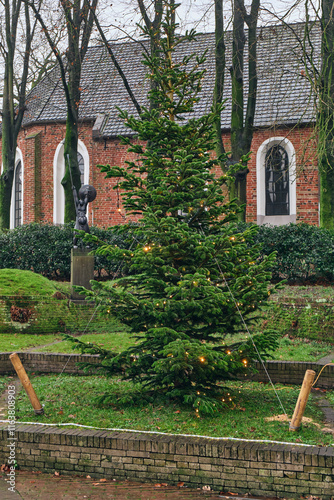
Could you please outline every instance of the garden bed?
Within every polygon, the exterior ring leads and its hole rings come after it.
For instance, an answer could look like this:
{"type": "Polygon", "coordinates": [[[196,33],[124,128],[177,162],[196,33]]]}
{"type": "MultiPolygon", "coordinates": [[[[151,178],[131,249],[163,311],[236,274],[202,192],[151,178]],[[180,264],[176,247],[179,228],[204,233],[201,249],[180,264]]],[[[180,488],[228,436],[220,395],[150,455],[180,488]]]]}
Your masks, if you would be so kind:
{"type": "Polygon", "coordinates": [[[107,378],[103,376],[81,376],[79,384],[77,376],[65,375],[51,375],[31,374],[31,381],[41,403],[44,407],[45,415],[35,415],[27,396],[23,389],[16,396],[16,419],[22,422],[36,422],[50,424],[76,424],[101,428],[117,428],[141,431],[156,431],[170,433],[205,435],[212,437],[226,436],[243,439],[250,439],[300,442],[311,445],[329,446],[334,444],[333,434],[322,424],[323,416],[311,394],[307,407],[303,427],[300,433],[290,432],[288,420],[292,415],[299,393],[299,387],[276,385],[274,390],[270,384],[242,381],[224,381],[226,404],[224,410],[212,416],[202,415],[196,410],[178,405],[174,402],[164,403],[149,394],[140,391],[140,386],[115,378],[107,378]],[[99,403],[99,398],[110,395],[108,400],[99,403]]]}

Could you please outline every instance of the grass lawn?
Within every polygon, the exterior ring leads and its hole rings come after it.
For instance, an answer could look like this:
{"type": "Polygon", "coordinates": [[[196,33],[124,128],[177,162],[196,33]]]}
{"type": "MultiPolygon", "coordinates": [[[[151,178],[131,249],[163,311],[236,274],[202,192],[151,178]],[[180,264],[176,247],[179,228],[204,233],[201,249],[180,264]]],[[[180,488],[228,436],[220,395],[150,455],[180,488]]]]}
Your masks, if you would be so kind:
{"type": "MultiPolygon", "coordinates": [[[[67,341],[63,341],[61,335],[40,335],[18,334],[0,334],[0,352],[9,352],[32,349],[36,352],[73,353],[72,344],[67,341]],[[57,341],[58,343],[52,344],[57,341]]],[[[289,361],[316,361],[333,352],[333,361],[334,359],[334,345],[323,342],[310,341],[306,339],[290,338],[287,336],[280,339],[279,348],[273,355],[273,359],[289,361]]],[[[115,328],[113,332],[95,333],[88,333],[80,336],[80,340],[87,342],[93,342],[107,349],[118,352],[130,346],[134,341],[129,332],[115,324],[115,328]]]]}
{"type": "MultiPolygon", "coordinates": [[[[301,432],[296,433],[288,431],[288,422],[276,421],[267,421],[265,417],[272,417],[284,413],[271,386],[267,384],[252,382],[225,382],[227,394],[232,400],[226,408],[215,417],[199,416],[192,410],[183,408],[172,403],[166,404],[153,403],[138,398],[135,405],[131,403],[133,392],[139,389],[130,382],[124,382],[117,378],[110,379],[103,376],[80,377],[67,375],[36,375],[31,375],[31,382],[45,410],[44,416],[36,416],[24,391],[19,392],[16,401],[16,415],[19,421],[28,422],[61,423],[74,423],[102,428],[117,428],[183,434],[189,434],[246,439],[269,440],[330,446],[334,444],[333,435],[322,432],[322,414],[315,404],[311,395],[304,416],[321,425],[318,427],[312,422],[303,424],[301,432]],[[99,406],[96,399],[105,393],[113,394],[114,399],[111,404],[99,406]],[[117,399],[128,397],[130,404],[119,403],[117,399]]],[[[290,419],[292,415],[300,388],[276,385],[276,390],[290,419]]]]}
{"type": "Polygon", "coordinates": [[[8,385],[13,378],[14,377],[7,376],[8,375],[4,376],[0,376],[0,395],[5,391],[8,385]]]}

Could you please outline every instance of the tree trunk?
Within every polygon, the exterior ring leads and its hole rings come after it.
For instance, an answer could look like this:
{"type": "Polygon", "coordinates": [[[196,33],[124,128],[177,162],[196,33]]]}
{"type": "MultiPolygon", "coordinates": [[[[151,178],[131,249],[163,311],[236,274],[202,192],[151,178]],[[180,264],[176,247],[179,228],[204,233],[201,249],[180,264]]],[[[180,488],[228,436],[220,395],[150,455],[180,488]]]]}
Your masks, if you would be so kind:
{"type": "Polygon", "coordinates": [[[334,100],[334,37],[333,2],[328,0],[322,0],[322,61],[318,117],[318,128],[319,132],[318,147],[318,161],[320,181],[320,226],[329,229],[334,229],[334,121],[333,123],[334,100]]]}
{"type": "MultiPolygon", "coordinates": [[[[150,41],[150,52],[152,57],[158,57],[160,52],[160,33],[161,23],[163,11],[163,0],[154,0],[154,16],[152,20],[148,17],[148,10],[144,4],[144,0],[137,0],[141,15],[145,25],[147,34],[148,34],[150,41]]],[[[156,99],[152,95],[150,98],[150,110],[155,109],[157,105],[156,99]]],[[[154,91],[158,86],[157,82],[151,80],[151,91],[154,91]]]]}
{"type": "Polygon", "coordinates": [[[14,176],[16,143],[14,128],[14,108],[13,85],[13,62],[12,51],[9,50],[5,62],[4,89],[2,117],[2,150],[3,172],[0,179],[0,229],[10,228],[10,211],[12,188],[14,176]]]}
{"type": "Polygon", "coordinates": [[[78,192],[81,186],[80,173],[77,156],[78,142],[78,114],[81,96],[80,87],[80,81],[82,65],[80,50],[80,31],[78,27],[80,23],[78,16],[80,12],[80,2],[77,2],[77,6],[73,13],[72,23],[68,23],[68,47],[67,56],[69,72],[68,81],[68,93],[69,97],[67,109],[66,131],[64,145],[64,157],[65,171],[64,176],[61,182],[63,186],[65,196],[64,223],[76,220],[76,210],[73,196],[72,185],[74,185],[78,192]]]}
{"type": "Polygon", "coordinates": [[[78,128],[77,117],[73,115],[70,111],[68,111],[66,125],[66,132],[64,144],[64,153],[65,173],[61,183],[63,185],[65,197],[64,218],[64,223],[76,220],[76,212],[73,195],[72,184],[76,187],[78,193],[81,185],[80,173],[77,156],[78,140],[78,128]]]}
{"type": "Polygon", "coordinates": [[[24,103],[27,78],[27,71],[32,34],[30,29],[30,25],[28,8],[25,9],[26,37],[26,49],[23,64],[23,69],[21,79],[19,101],[16,112],[14,108],[15,104],[14,87],[14,61],[17,32],[17,28],[21,7],[21,0],[12,5],[8,0],[4,3],[5,9],[5,27],[6,49],[4,79],[2,119],[2,153],[3,171],[0,177],[0,230],[10,228],[10,213],[12,189],[13,185],[15,169],[15,161],[18,133],[22,122],[24,111],[24,103]]]}
{"type": "MultiPolygon", "coordinates": [[[[246,39],[244,29],[243,0],[235,0],[234,4],[233,21],[232,63],[232,67],[230,69],[232,81],[232,100],[231,123],[231,164],[240,163],[242,155],[246,154],[244,144],[244,82],[243,78],[244,62],[244,50],[246,39]]],[[[245,220],[246,190],[246,171],[241,170],[235,174],[235,182],[230,187],[230,198],[235,198],[239,206],[244,206],[243,211],[239,215],[240,220],[245,220]]]]}
{"type": "MultiPolygon", "coordinates": [[[[221,107],[223,99],[224,79],[225,68],[226,64],[225,51],[224,29],[223,0],[215,0],[215,82],[213,104],[214,109],[217,113],[218,118],[215,123],[216,143],[215,149],[218,160],[225,152],[225,150],[222,138],[221,127],[221,107]]],[[[225,170],[225,162],[219,162],[221,167],[225,170]]]]}

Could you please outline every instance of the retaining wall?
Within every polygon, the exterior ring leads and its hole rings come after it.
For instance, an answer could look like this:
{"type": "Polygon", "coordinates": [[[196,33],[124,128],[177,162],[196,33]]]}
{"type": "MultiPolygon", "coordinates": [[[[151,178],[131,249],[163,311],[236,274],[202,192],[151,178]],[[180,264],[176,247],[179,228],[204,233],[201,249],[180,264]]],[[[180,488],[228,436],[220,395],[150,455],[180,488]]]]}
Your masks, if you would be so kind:
{"type": "MultiPolygon", "coordinates": [[[[302,446],[284,444],[238,441],[191,436],[167,435],[70,429],[63,429],[21,424],[16,426],[16,460],[21,468],[51,472],[57,471],[64,474],[88,474],[94,477],[99,477],[145,481],[163,481],[173,485],[181,481],[191,487],[209,485],[215,491],[228,491],[273,497],[295,498],[312,495],[328,500],[334,499],[334,448],[302,446]]],[[[4,424],[0,424],[0,463],[5,463],[8,456],[7,430],[4,424]]]]}
{"type": "MultiPolygon", "coordinates": [[[[20,358],[24,366],[27,371],[37,371],[43,373],[57,373],[61,372],[75,374],[83,374],[84,372],[78,368],[77,362],[90,362],[95,364],[99,363],[97,355],[66,354],[19,352],[20,358]]],[[[318,374],[323,366],[323,363],[295,362],[273,361],[267,361],[264,365],[270,377],[274,383],[291,384],[301,385],[306,369],[312,369],[318,374]]],[[[317,383],[317,387],[322,388],[328,388],[332,389],[334,385],[334,363],[325,368],[317,383]]],[[[0,353],[0,374],[11,373],[15,372],[9,359],[10,353],[0,353]]],[[[268,382],[268,377],[261,363],[254,363],[258,373],[252,374],[247,378],[257,381],[268,382]]]]}

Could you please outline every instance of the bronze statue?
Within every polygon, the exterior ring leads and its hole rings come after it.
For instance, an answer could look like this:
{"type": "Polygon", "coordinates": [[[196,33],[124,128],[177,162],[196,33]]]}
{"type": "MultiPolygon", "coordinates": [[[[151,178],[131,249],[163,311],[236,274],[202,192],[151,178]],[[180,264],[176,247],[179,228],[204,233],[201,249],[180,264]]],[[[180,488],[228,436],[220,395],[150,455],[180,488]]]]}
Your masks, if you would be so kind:
{"type": "MultiPolygon", "coordinates": [[[[96,191],[94,187],[90,185],[82,185],[80,189],[78,195],[74,185],[72,185],[74,199],[76,211],[76,221],[75,225],[74,230],[81,230],[90,233],[86,212],[88,204],[96,199],[96,191]]],[[[77,248],[78,238],[74,232],[74,237],[73,242],[74,248],[77,248]]]]}

